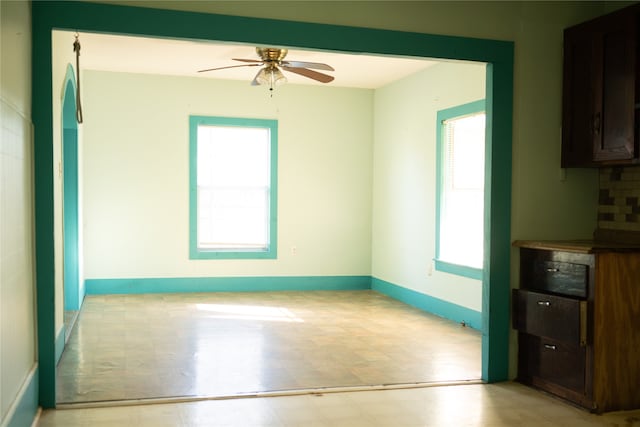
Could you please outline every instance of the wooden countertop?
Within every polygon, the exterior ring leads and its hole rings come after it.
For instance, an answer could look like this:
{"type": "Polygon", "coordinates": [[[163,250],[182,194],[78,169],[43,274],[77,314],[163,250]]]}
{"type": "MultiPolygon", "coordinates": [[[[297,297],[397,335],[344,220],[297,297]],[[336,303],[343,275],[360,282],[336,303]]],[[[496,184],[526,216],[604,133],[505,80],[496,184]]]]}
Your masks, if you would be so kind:
{"type": "Polygon", "coordinates": [[[585,253],[612,252],[631,252],[640,251],[640,244],[630,244],[589,240],[570,240],[548,241],[524,240],[517,240],[513,242],[513,246],[524,248],[551,250],[556,250],[572,252],[585,253]]]}

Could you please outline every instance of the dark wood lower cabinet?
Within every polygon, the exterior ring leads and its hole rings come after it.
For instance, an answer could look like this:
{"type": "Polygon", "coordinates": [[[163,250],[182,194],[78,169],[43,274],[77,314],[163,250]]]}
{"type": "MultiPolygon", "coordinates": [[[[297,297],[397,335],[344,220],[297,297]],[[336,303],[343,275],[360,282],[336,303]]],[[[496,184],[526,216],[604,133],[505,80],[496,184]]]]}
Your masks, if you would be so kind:
{"type": "Polygon", "coordinates": [[[518,381],[542,389],[595,412],[640,409],[640,247],[631,245],[619,245],[590,242],[547,242],[519,241],[514,244],[520,247],[520,287],[512,292],[512,323],[518,334],[518,381]]]}
{"type": "Polygon", "coordinates": [[[591,399],[587,389],[586,360],[587,349],[578,345],[571,345],[558,341],[522,333],[519,337],[519,370],[518,379],[522,382],[549,389],[560,396],[579,403],[583,406],[591,407],[591,399]]]}

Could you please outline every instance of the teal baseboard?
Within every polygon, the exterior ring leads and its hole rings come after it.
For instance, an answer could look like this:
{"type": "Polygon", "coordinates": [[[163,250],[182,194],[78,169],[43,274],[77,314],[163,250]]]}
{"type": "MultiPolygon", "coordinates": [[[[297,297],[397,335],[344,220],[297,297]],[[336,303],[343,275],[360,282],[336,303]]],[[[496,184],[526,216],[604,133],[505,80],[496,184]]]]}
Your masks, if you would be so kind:
{"type": "Polygon", "coordinates": [[[120,279],[87,279],[85,283],[86,295],[123,294],[162,293],[193,292],[240,292],[318,290],[359,290],[371,288],[371,276],[283,276],[281,277],[208,277],[186,278],[142,278],[120,279]]]}
{"type": "MultiPolygon", "coordinates": [[[[417,308],[457,322],[463,322],[472,328],[481,330],[482,316],[479,312],[369,276],[281,276],[279,277],[208,277],[186,278],[138,278],[116,279],[87,279],[85,283],[86,295],[165,293],[192,292],[245,292],[278,291],[330,290],[361,290],[372,289],[417,308]]],[[[64,334],[61,347],[64,348],[64,334]]],[[[56,352],[59,345],[56,341],[56,352]]]]}
{"type": "Polygon", "coordinates": [[[371,280],[371,289],[379,292],[422,310],[459,323],[463,322],[468,326],[478,330],[482,330],[482,313],[465,307],[424,294],[373,277],[371,280]]]}
{"type": "Polygon", "coordinates": [[[39,374],[37,364],[31,370],[17,396],[13,406],[8,411],[6,423],[1,424],[7,427],[28,427],[32,425],[38,412],[38,392],[39,374]]]}
{"type": "Polygon", "coordinates": [[[56,337],[55,344],[55,359],[56,367],[61,357],[65,347],[66,341],[66,330],[64,325],[63,325],[60,330],[56,337]]]}

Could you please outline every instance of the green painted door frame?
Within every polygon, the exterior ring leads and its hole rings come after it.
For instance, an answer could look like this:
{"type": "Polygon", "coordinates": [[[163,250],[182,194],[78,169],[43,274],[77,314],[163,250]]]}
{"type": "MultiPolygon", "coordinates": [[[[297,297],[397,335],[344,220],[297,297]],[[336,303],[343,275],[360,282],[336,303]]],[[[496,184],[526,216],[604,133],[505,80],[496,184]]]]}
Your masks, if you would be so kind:
{"type": "Polygon", "coordinates": [[[252,44],[287,46],[345,52],[365,52],[376,54],[479,61],[487,63],[486,104],[487,124],[485,191],[485,257],[483,283],[482,378],[489,383],[508,379],[511,193],[511,166],[513,87],[513,43],[509,42],[350,27],[165,10],[78,2],[39,2],[32,2],[32,98],[32,117],[35,128],[35,211],[38,335],[38,350],[40,381],[40,404],[46,408],[55,407],[55,275],[54,252],[52,67],[51,32],[54,28],[83,32],[100,32],[173,38],[244,42],[252,44]]]}

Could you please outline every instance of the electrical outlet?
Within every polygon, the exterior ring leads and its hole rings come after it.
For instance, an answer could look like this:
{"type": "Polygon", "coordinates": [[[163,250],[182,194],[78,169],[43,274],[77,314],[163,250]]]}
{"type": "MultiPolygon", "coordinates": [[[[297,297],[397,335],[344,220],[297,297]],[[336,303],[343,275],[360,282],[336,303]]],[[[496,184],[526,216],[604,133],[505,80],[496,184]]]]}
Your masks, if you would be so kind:
{"type": "Polygon", "coordinates": [[[296,254],[297,256],[297,248],[296,246],[292,246],[291,249],[291,254],[295,256],[296,254]]]}

